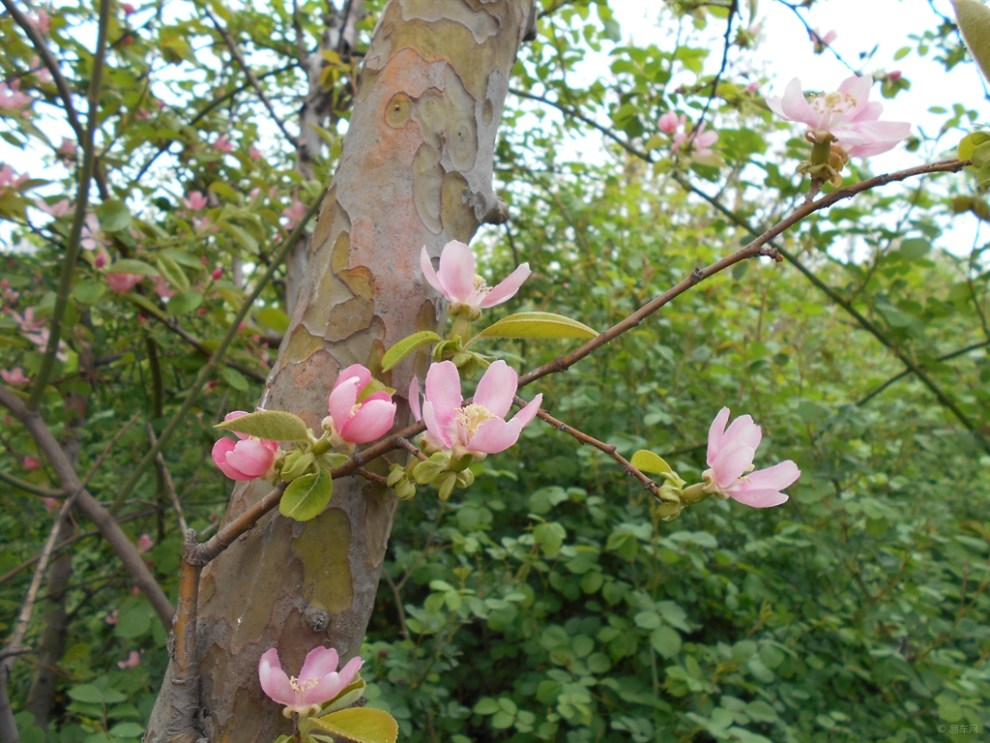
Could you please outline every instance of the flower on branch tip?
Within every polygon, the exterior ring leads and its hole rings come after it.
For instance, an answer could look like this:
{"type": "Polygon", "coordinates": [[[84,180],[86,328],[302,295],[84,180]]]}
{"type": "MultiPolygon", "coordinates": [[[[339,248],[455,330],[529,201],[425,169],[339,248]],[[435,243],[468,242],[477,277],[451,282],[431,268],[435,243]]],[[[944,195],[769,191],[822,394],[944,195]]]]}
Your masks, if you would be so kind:
{"type": "Polygon", "coordinates": [[[543,399],[540,393],[510,420],[504,420],[512,405],[518,386],[518,374],[502,360],[497,360],[489,366],[480,380],[471,403],[463,406],[459,373],[455,364],[449,360],[432,364],[425,379],[425,398],[419,410],[418,390],[411,388],[411,406],[417,419],[421,416],[426,425],[428,442],[437,449],[452,450],[457,457],[467,453],[478,458],[504,451],[516,443],[523,428],[535,418],[543,399]]]}
{"type": "Polygon", "coordinates": [[[430,285],[452,303],[451,311],[455,313],[462,307],[467,308],[470,314],[477,315],[480,310],[498,305],[512,298],[531,273],[528,262],[520,265],[507,277],[493,287],[489,287],[483,278],[475,274],[475,259],[472,251],[466,244],[455,240],[449,242],[444,246],[439,263],[439,270],[434,270],[429,254],[425,246],[421,249],[420,266],[425,278],[430,285]]]}
{"type": "Polygon", "coordinates": [[[306,716],[318,713],[322,705],[336,697],[354,681],[363,663],[360,657],[352,658],[341,670],[337,670],[339,660],[337,651],[332,648],[316,647],[308,653],[298,676],[289,676],[283,671],[276,647],[268,650],[261,656],[259,664],[259,679],[263,692],[275,702],[284,706],[283,714],[288,718],[293,712],[306,716]]]}
{"type": "Polygon", "coordinates": [[[375,391],[359,400],[372,379],[371,373],[364,365],[354,364],[342,370],[329,396],[328,403],[329,416],[324,421],[324,426],[330,425],[337,438],[351,444],[361,444],[373,441],[383,436],[392,428],[397,407],[389,393],[383,390],[375,391]]]}
{"type": "Polygon", "coordinates": [[[837,91],[807,96],[803,91],[799,79],[795,78],[788,84],[782,97],[773,96],[766,98],[767,105],[777,115],[788,120],[809,125],[807,137],[814,144],[834,142],[848,157],[866,157],[886,152],[908,136],[911,124],[907,122],[882,122],[877,120],[884,109],[880,103],[868,101],[873,79],[869,76],[852,76],[841,83],[837,91]]]}
{"type": "Polygon", "coordinates": [[[709,468],[703,474],[706,491],[731,498],[743,504],[756,508],[764,508],[779,505],[787,501],[789,496],[781,491],[795,482],[800,476],[800,471],[793,461],[788,460],[768,468],[754,471],[753,458],[762,438],[762,430],[748,414],[737,418],[726,428],[730,414],[729,408],[723,407],[710,426],[708,437],[707,461],[709,468]]]}
{"type": "Polygon", "coordinates": [[[26,115],[25,109],[32,104],[33,100],[30,96],[20,91],[18,81],[14,81],[8,85],[6,82],[0,82],[0,111],[8,111],[18,113],[22,112],[26,115]]]}
{"type": "MultiPolygon", "coordinates": [[[[235,442],[228,438],[220,438],[212,448],[212,457],[217,467],[228,477],[235,480],[250,480],[265,476],[271,469],[274,463],[278,448],[277,442],[235,433],[239,440],[235,442]]],[[[225,422],[246,415],[246,411],[233,411],[224,417],[225,422]]]]}

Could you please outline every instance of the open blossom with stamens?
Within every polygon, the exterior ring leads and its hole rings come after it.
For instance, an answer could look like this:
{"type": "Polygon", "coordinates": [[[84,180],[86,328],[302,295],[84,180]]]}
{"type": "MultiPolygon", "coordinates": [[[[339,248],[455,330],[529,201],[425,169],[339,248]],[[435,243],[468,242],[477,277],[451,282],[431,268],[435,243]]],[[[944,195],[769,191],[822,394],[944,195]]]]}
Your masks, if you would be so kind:
{"type": "Polygon", "coordinates": [[[191,191],[181,201],[184,207],[191,212],[196,212],[200,211],[208,206],[208,200],[206,196],[199,191],[191,191]]]}
{"type": "Polygon", "coordinates": [[[259,679],[263,692],[275,702],[284,706],[283,714],[288,718],[294,713],[306,716],[318,713],[323,704],[335,698],[354,681],[363,663],[360,657],[353,658],[338,671],[339,656],[334,648],[316,647],[308,653],[298,676],[289,676],[282,668],[276,647],[266,651],[261,657],[259,664],[259,679]]]}
{"type": "Polygon", "coordinates": [[[463,405],[459,373],[455,364],[449,360],[432,364],[425,379],[425,399],[420,410],[417,385],[411,389],[410,402],[414,416],[426,424],[428,442],[437,449],[453,450],[456,457],[467,453],[479,458],[504,451],[516,443],[523,428],[531,422],[538,412],[543,394],[538,395],[510,420],[504,420],[512,405],[518,386],[518,377],[515,371],[502,360],[497,360],[489,366],[479,382],[471,404],[463,405]]]}
{"type": "MultiPolygon", "coordinates": [[[[262,477],[270,471],[275,460],[278,448],[277,442],[257,438],[234,432],[240,440],[236,442],[228,438],[222,438],[216,442],[212,450],[212,456],[216,465],[228,477],[235,480],[249,480],[262,477]]],[[[225,416],[226,421],[248,414],[244,411],[233,411],[225,416]]]]}
{"type": "Polygon", "coordinates": [[[879,102],[869,102],[869,94],[873,81],[871,76],[853,76],[842,82],[835,92],[805,96],[799,79],[795,78],[788,84],[782,97],[771,96],[766,99],[767,104],[774,113],[783,118],[808,125],[808,138],[815,143],[832,141],[850,157],[866,157],[886,152],[909,135],[910,122],[882,122],[878,120],[883,108],[879,102]]]}
{"type": "Polygon", "coordinates": [[[347,443],[358,444],[371,442],[385,435],[392,427],[397,408],[390,394],[382,389],[366,396],[359,402],[358,400],[372,379],[371,373],[364,365],[354,364],[341,371],[328,398],[328,410],[330,414],[324,422],[324,426],[330,425],[337,437],[347,443]]]}
{"type": "Polygon", "coordinates": [[[726,428],[730,413],[730,409],[724,406],[711,424],[708,435],[707,462],[710,468],[703,473],[706,491],[728,497],[755,508],[764,508],[779,505],[788,500],[788,495],[781,491],[795,482],[800,476],[800,471],[793,461],[788,460],[768,468],[754,471],[753,458],[762,438],[762,430],[748,414],[737,418],[726,428]]]}
{"type": "Polygon", "coordinates": [[[460,306],[468,308],[472,313],[498,305],[512,298],[531,273],[528,262],[521,264],[505,279],[493,287],[488,287],[483,278],[475,274],[475,258],[469,247],[464,242],[450,241],[444,247],[440,258],[438,271],[433,268],[429,254],[424,246],[421,251],[420,262],[421,269],[427,282],[453,304],[452,313],[460,306]]]}

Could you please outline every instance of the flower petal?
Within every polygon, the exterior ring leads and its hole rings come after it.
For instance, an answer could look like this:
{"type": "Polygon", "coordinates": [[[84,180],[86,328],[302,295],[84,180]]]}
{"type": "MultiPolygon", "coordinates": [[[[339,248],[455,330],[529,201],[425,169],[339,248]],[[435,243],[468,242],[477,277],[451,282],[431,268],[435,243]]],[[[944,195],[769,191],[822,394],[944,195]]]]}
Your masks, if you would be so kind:
{"type": "Polygon", "coordinates": [[[439,421],[446,421],[453,415],[453,411],[461,406],[462,402],[460,377],[456,366],[451,360],[432,364],[427,373],[425,384],[425,398],[432,406],[439,421]]]}
{"type": "Polygon", "coordinates": [[[520,265],[507,277],[488,292],[480,303],[480,308],[489,308],[502,303],[512,298],[532,273],[527,262],[520,265]]]}
{"type": "Polygon", "coordinates": [[[785,503],[790,497],[786,494],[772,490],[739,490],[733,489],[727,494],[733,499],[745,505],[755,508],[764,508],[773,507],[785,503]]]}
{"type": "Polygon", "coordinates": [[[359,379],[357,375],[343,380],[339,379],[328,397],[328,409],[334,424],[339,432],[347,422],[356,403],[359,392],[359,379]]]}
{"type": "Polygon", "coordinates": [[[726,426],[730,415],[730,409],[727,407],[723,407],[712,422],[708,432],[707,464],[711,467],[721,448],[726,426]]]}
{"type": "Polygon", "coordinates": [[[755,456],[755,450],[745,445],[732,445],[720,452],[711,466],[712,475],[716,483],[721,489],[726,490],[751,467],[755,456]]]}
{"type": "Polygon", "coordinates": [[[265,694],[274,701],[283,705],[292,705],[295,701],[295,694],[292,688],[287,675],[282,669],[276,647],[272,648],[262,655],[259,662],[259,678],[260,684],[265,694]]]}
{"type": "Polygon", "coordinates": [[[470,296],[474,290],[475,268],[475,261],[473,253],[466,244],[458,241],[450,241],[445,246],[441,254],[439,268],[437,275],[445,296],[453,302],[465,302],[470,296]]]}
{"type": "Polygon", "coordinates": [[[436,412],[432,403],[427,399],[422,406],[423,421],[426,426],[429,435],[440,448],[448,449],[452,447],[453,443],[449,434],[449,423],[453,416],[449,414],[444,421],[440,420],[436,412]]]}
{"type": "Polygon", "coordinates": [[[475,433],[467,443],[467,448],[472,452],[488,454],[495,454],[503,451],[515,444],[519,437],[523,426],[521,422],[515,419],[507,422],[499,418],[493,418],[483,422],[477,429],[475,433]]]}
{"type": "Polygon", "coordinates": [[[492,363],[485,372],[478,385],[473,398],[474,403],[480,405],[496,416],[504,418],[510,409],[518,386],[518,374],[501,359],[492,363]]]}
{"type": "Polygon", "coordinates": [[[439,293],[445,294],[444,289],[434,269],[428,251],[424,245],[420,255],[420,266],[424,276],[428,283],[439,293]]]}
{"type": "Polygon", "coordinates": [[[323,676],[337,670],[339,659],[336,649],[316,646],[306,656],[298,677],[299,681],[305,681],[323,676]]]}
{"type": "Polygon", "coordinates": [[[212,450],[212,457],[216,465],[228,478],[236,480],[253,479],[244,476],[241,472],[230,466],[227,461],[227,454],[234,450],[235,443],[232,439],[222,438],[214,443],[212,450]]]}
{"type": "Polygon", "coordinates": [[[275,456],[271,448],[263,441],[256,439],[248,439],[237,442],[231,451],[226,454],[226,461],[229,466],[237,470],[245,477],[240,479],[251,479],[265,475],[273,464],[275,456]]]}
{"type": "Polygon", "coordinates": [[[355,413],[339,431],[342,438],[350,443],[361,444],[370,442],[382,437],[390,430],[393,424],[397,407],[391,400],[371,399],[362,403],[355,413]]]}
{"type": "Polygon", "coordinates": [[[536,417],[542,402],[542,393],[538,394],[512,418],[512,421],[519,421],[524,429],[536,417]]]}
{"type": "Polygon", "coordinates": [[[420,384],[417,377],[414,376],[410,382],[407,398],[410,409],[415,420],[418,422],[422,420],[420,394],[420,384]]]}
{"type": "Polygon", "coordinates": [[[770,489],[781,490],[791,485],[799,479],[801,472],[795,463],[791,460],[786,460],[773,466],[755,471],[746,476],[745,481],[749,489],[770,489]]]}
{"type": "Polygon", "coordinates": [[[335,388],[342,383],[353,378],[357,378],[357,387],[359,391],[364,389],[371,380],[372,376],[370,371],[366,367],[361,364],[352,364],[344,369],[339,373],[338,378],[334,385],[335,388]]]}

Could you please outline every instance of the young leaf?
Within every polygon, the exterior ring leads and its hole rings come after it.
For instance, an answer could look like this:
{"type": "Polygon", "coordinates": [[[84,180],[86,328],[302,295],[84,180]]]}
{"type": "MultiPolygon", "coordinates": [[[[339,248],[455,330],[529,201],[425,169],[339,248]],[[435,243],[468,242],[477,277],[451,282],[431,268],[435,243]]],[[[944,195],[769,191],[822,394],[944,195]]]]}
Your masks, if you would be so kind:
{"type": "Polygon", "coordinates": [[[979,0],[954,0],[954,6],[959,28],[967,45],[983,74],[985,79],[990,80],[990,9],[979,0]]]}
{"type": "Polygon", "coordinates": [[[331,499],[333,492],[333,481],[329,473],[322,466],[317,473],[302,476],[292,481],[286,489],[279,503],[279,511],[283,516],[299,521],[308,521],[322,513],[331,499]]]}
{"type": "Polygon", "coordinates": [[[656,454],[647,450],[639,450],[633,456],[630,461],[631,464],[642,472],[659,475],[665,473],[669,473],[673,471],[669,464],[656,454]]]}
{"type": "Polygon", "coordinates": [[[392,368],[397,364],[406,356],[418,348],[426,344],[439,342],[443,339],[433,331],[420,331],[404,338],[388,349],[382,358],[382,371],[386,372],[392,368]]]}
{"type": "Polygon", "coordinates": [[[275,441],[309,441],[309,430],[304,421],[296,415],[283,411],[271,411],[261,410],[217,424],[216,428],[275,441]]]}
{"type": "Polygon", "coordinates": [[[599,335],[595,330],[580,322],[571,318],[557,314],[542,312],[523,312],[504,317],[479,333],[477,337],[526,338],[571,338],[590,339],[599,335]]]}
{"type": "Polygon", "coordinates": [[[156,276],[160,273],[151,265],[142,261],[134,259],[120,259],[107,266],[107,273],[124,273],[137,274],[149,276],[156,276]]]}
{"type": "Polygon", "coordinates": [[[101,229],[105,232],[118,232],[124,230],[130,226],[131,216],[128,208],[124,202],[116,199],[110,199],[95,208],[101,229]]]}
{"type": "Polygon", "coordinates": [[[365,707],[343,709],[313,720],[317,725],[335,736],[335,740],[345,743],[396,743],[398,732],[397,721],[385,711],[365,707]]]}

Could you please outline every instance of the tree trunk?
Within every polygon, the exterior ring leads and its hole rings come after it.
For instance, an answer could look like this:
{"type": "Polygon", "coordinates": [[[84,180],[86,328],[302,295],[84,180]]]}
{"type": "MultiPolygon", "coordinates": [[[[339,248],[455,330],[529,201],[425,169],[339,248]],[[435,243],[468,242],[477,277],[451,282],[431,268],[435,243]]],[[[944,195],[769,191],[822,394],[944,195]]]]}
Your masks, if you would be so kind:
{"type": "MultiPolygon", "coordinates": [[[[386,7],[369,49],[337,173],[314,230],[307,277],[261,403],[264,408],[298,413],[316,430],[327,411],[327,397],[340,369],[357,361],[375,370],[385,349],[414,331],[437,328],[441,309],[427,296],[417,263],[423,244],[435,255],[451,238],[469,242],[480,223],[505,220],[505,209],[492,190],[493,143],[517,49],[535,21],[532,0],[394,0],[386,7]]],[[[270,514],[205,569],[200,583],[197,645],[203,729],[210,741],[270,741],[288,727],[279,707],[262,694],[257,678],[258,659],[269,647],[277,647],[290,674],[298,671],[306,651],[319,644],[336,647],[344,660],[358,653],[373,605],[396,504],[393,495],[371,482],[350,478],[337,482],[330,508],[305,525],[270,514]]],[[[158,742],[179,739],[173,723],[186,711],[173,708],[169,669],[145,739],[158,742]]],[[[234,488],[228,518],[269,490],[266,482],[234,488]]],[[[406,387],[413,369],[407,362],[384,379],[401,393],[406,387]]]]}

